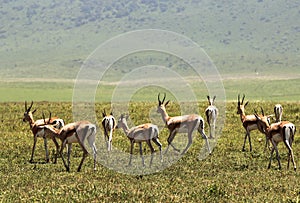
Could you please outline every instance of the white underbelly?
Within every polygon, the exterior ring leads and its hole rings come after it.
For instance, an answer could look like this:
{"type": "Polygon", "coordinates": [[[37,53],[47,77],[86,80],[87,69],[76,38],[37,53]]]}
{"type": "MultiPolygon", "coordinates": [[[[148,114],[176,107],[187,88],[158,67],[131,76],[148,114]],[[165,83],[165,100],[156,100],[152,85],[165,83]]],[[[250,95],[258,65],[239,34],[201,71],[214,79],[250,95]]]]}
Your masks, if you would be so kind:
{"type": "Polygon", "coordinates": [[[69,143],[77,143],[78,141],[77,137],[75,136],[75,132],[72,136],[67,137],[66,142],[69,143]]]}
{"type": "Polygon", "coordinates": [[[149,138],[149,134],[147,134],[140,133],[133,135],[129,135],[129,137],[134,139],[136,143],[137,142],[142,142],[148,140],[150,140],[154,138],[154,137],[152,134],[149,138]]]}
{"type": "Polygon", "coordinates": [[[255,124],[251,124],[253,125],[249,125],[248,128],[249,131],[254,130],[258,129],[257,128],[257,125],[255,124]]]}
{"type": "Polygon", "coordinates": [[[283,140],[280,134],[278,132],[276,135],[275,133],[272,137],[273,140],[278,143],[279,142],[283,141],[283,140]]]}
{"type": "Polygon", "coordinates": [[[44,137],[45,133],[44,135],[44,129],[42,128],[39,130],[38,131],[36,134],[37,137],[44,137]]]}
{"type": "Polygon", "coordinates": [[[178,131],[176,132],[181,133],[187,133],[188,132],[188,128],[186,126],[182,126],[176,130],[178,131]]]}

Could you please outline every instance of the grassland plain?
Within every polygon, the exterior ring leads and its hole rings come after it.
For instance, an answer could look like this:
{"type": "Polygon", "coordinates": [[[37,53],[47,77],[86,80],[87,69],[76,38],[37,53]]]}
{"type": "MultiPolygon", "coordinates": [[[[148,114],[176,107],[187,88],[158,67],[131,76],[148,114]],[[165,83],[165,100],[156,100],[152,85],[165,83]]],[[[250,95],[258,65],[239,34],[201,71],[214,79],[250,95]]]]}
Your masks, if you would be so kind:
{"type": "MultiPolygon", "coordinates": [[[[236,103],[227,102],[226,123],[222,130],[222,134],[211,156],[202,161],[198,160],[199,150],[203,142],[199,135],[195,135],[194,143],[185,156],[173,165],[160,172],[154,174],[142,176],[133,176],[118,173],[99,164],[96,173],[92,169],[92,157],[87,158],[81,173],[75,172],[75,167],[79,164],[81,152],[78,146],[74,146],[71,161],[71,172],[66,173],[60,158],[57,164],[43,164],[44,158],[44,153],[42,141],[38,141],[35,158],[36,164],[28,163],[32,145],[32,137],[28,124],[22,122],[24,107],[24,102],[2,102],[0,106],[1,117],[0,168],[1,178],[0,189],[0,196],[1,202],[30,202],[34,201],[49,202],[133,202],[137,201],[150,202],[293,202],[299,202],[300,194],[299,182],[300,178],[298,171],[286,170],[287,162],[287,152],[281,143],[279,147],[283,169],[278,171],[277,161],[273,161],[271,169],[267,169],[269,151],[264,152],[264,142],[259,140],[264,136],[256,132],[252,132],[253,151],[249,152],[248,144],[246,153],[241,151],[244,134],[239,118],[236,112],[236,103]]],[[[66,122],[72,122],[72,107],[70,102],[36,102],[33,107],[39,108],[35,116],[39,117],[42,111],[51,110],[53,115],[57,115],[64,118],[66,122]]],[[[284,109],[284,120],[289,120],[295,123],[300,130],[300,109],[299,102],[282,102],[284,109]]],[[[139,102],[131,104],[130,112],[135,122],[147,122],[148,118],[143,115],[144,109],[155,107],[156,103],[148,103],[139,102]]],[[[127,139],[120,130],[116,130],[114,136],[114,147],[129,152],[129,144],[127,139]]],[[[251,113],[253,109],[263,105],[266,113],[272,113],[274,102],[250,102],[246,112],[251,113]]],[[[296,162],[299,166],[300,148],[300,140],[297,132],[293,146],[296,162]]],[[[100,113],[104,107],[109,109],[110,103],[100,103],[95,106],[100,119],[100,113]]],[[[166,146],[167,130],[161,130],[160,139],[164,147],[166,146]]],[[[169,108],[170,113],[177,113],[176,105],[172,104],[169,108]]],[[[200,112],[204,111],[206,103],[199,103],[200,112]]],[[[49,143],[50,153],[53,157],[54,144],[49,143]]],[[[184,135],[178,134],[177,139],[184,135]]],[[[134,153],[138,153],[137,147],[134,153]]],[[[145,153],[149,153],[147,147],[145,153]]]]}

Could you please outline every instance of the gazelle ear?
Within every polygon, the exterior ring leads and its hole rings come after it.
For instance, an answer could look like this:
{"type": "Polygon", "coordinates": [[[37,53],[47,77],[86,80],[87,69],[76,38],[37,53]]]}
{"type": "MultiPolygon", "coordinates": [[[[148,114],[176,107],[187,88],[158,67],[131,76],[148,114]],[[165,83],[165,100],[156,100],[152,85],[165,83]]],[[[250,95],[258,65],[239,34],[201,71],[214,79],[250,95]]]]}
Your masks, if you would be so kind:
{"type": "Polygon", "coordinates": [[[35,113],[37,109],[36,109],[31,113],[34,114],[35,113]]]}
{"type": "Polygon", "coordinates": [[[103,117],[106,117],[106,113],[105,108],[102,112],[103,117]]]}
{"type": "Polygon", "coordinates": [[[213,103],[215,101],[216,97],[215,95],[213,98],[213,103]]]}
{"type": "Polygon", "coordinates": [[[211,96],[207,95],[208,104],[211,105],[211,102],[210,97],[211,96]]]}
{"type": "Polygon", "coordinates": [[[244,106],[245,107],[248,105],[249,101],[247,101],[244,106]]]}

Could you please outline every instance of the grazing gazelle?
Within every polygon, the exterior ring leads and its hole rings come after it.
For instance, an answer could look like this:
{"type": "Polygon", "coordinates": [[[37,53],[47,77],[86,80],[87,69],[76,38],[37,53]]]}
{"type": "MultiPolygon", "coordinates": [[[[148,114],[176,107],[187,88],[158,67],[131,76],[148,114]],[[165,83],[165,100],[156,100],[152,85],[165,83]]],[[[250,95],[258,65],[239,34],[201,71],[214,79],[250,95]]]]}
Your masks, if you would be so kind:
{"type": "MultiPolygon", "coordinates": [[[[44,121],[45,120],[41,119],[35,121],[32,115],[36,112],[36,108],[34,111],[30,111],[33,105],[33,101],[32,100],[31,105],[27,108],[27,103],[25,100],[25,110],[24,115],[23,122],[29,122],[30,128],[33,134],[34,141],[33,144],[31,156],[30,161],[31,164],[33,161],[34,154],[37,140],[37,138],[43,138],[44,140],[44,144],[46,157],[46,161],[48,164],[49,160],[49,154],[47,144],[47,139],[52,139],[56,147],[56,153],[54,163],[56,163],[57,157],[57,155],[59,151],[59,146],[55,138],[56,137],[51,136],[49,137],[45,137],[41,131],[37,126],[44,125],[44,121]]],[[[57,117],[52,117],[52,119],[50,115],[50,118],[46,120],[48,124],[52,125],[56,128],[59,129],[63,127],[65,122],[61,119],[57,117]]]]}
{"type": "Polygon", "coordinates": [[[167,106],[170,100],[169,100],[165,103],[164,103],[166,96],[164,93],[164,97],[162,101],[160,99],[160,94],[158,94],[158,103],[157,112],[161,114],[163,120],[167,127],[169,131],[169,136],[167,140],[168,144],[167,148],[165,153],[167,153],[169,146],[171,145],[175,151],[179,152],[180,150],[175,147],[172,143],[173,140],[177,132],[187,132],[188,134],[188,143],[184,150],[183,150],[181,154],[184,154],[189,148],[192,143],[192,135],[195,130],[199,130],[198,131],[202,136],[205,139],[208,150],[208,151],[211,155],[211,152],[207,136],[205,135],[204,128],[204,121],[202,117],[198,115],[195,114],[179,116],[171,117],[168,114],[166,110],[166,106],[167,106]]]}
{"type": "Polygon", "coordinates": [[[112,111],[108,116],[105,111],[105,109],[102,113],[103,117],[102,121],[102,125],[104,130],[104,137],[107,144],[108,151],[111,151],[112,149],[112,135],[114,130],[116,126],[116,122],[114,117],[113,116],[112,111]]]}
{"type": "Polygon", "coordinates": [[[281,122],[282,115],[283,111],[283,107],[279,104],[276,104],[274,108],[275,117],[276,121],[274,122],[281,122]]]}
{"type": "Polygon", "coordinates": [[[63,161],[65,167],[67,171],[70,171],[70,156],[72,148],[72,143],[79,143],[79,144],[83,151],[83,156],[77,170],[79,172],[83,163],[85,159],[88,155],[88,152],[85,145],[85,141],[87,141],[92,150],[93,154],[94,162],[94,170],[96,170],[96,166],[97,150],[95,145],[96,133],[96,125],[95,125],[88,121],[77,121],[79,122],[70,123],[66,125],[61,129],[59,130],[50,125],[39,126],[41,127],[38,127],[44,130],[45,137],[46,136],[54,136],[58,138],[62,141],[62,143],[60,151],[60,155],[63,161]],[[67,153],[68,157],[67,158],[67,164],[65,161],[63,155],[63,150],[66,145],[67,144],[68,144],[67,153]]]}
{"type": "Polygon", "coordinates": [[[211,100],[210,96],[207,96],[208,101],[209,105],[206,109],[205,111],[206,119],[207,117],[207,122],[209,126],[210,136],[210,138],[214,138],[215,134],[215,127],[216,121],[218,114],[218,110],[214,103],[216,96],[214,96],[211,100]]]}
{"type": "Polygon", "coordinates": [[[151,151],[151,155],[150,166],[152,165],[153,155],[154,151],[155,151],[151,143],[151,139],[159,148],[160,152],[160,159],[162,162],[162,151],[161,153],[162,148],[162,144],[160,143],[158,135],[159,135],[159,130],[157,126],[153,124],[149,123],[143,124],[133,127],[129,130],[126,119],[129,117],[122,114],[119,119],[118,121],[117,128],[122,128],[129,140],[131,145],[130,152],[130,156],[129,165],[131,165],[133,151],[134,143],[138,143],[139,144],[140,154],[142,161],[143,166],[145,166],[144,159],[142,151],[142,142],[146,142],[149,147],[151,151]]]}
{"type": "Polygon", "coordinates": [[[275,123],[274,123],[270,125],[270,120],[268,116],[264,116],[264,115],[260,116],[256,114],[255,115],[258,121],[258,125],[262,128],[267,137],[271,142],[273,146],[270,157],[268,168],[272,167],[271,166],[272,156],[275,149],[276,153],[276,157],[278,162],[279,168],[280,170],[281,168],[280,158],[277,146],[279,142],[284,142],[285,145],[289,152],[289,155],[287,168],[289,168],[290,159],[292,159],[294,170],[296,170],[296,164],[294,160],[294,157],[292,148],[292,144],[296,130],[296,128],[294,124],[288,121],[283,121],[275,123]]]}
{"type": "MultiPolygon", "coordinates": [[[[249,101],[247,101],[244,105],[244,100],[245,96],[244,94],[241,102],[240,99],[240,95],[238,95],[238,101],[237,110],[237,114],[239,114],[244,128],[246,131],[245,137],[244,138],[244,142],[243,146],[242,151],[245,151],[245,145],[247,137],[248,137],[250,147],[250,151],[252,151],[252,147],[250,135],[250,131],[258,129],[261,133],[264,133],[261,128],[258,127],[257,123],[257,119],[255,115],[246,115],[245,112],[245,107],[248,105],[249,101]]],[[[266,136],[265,148],[265,150],[268,145],[268,140],[266,136]]]]}

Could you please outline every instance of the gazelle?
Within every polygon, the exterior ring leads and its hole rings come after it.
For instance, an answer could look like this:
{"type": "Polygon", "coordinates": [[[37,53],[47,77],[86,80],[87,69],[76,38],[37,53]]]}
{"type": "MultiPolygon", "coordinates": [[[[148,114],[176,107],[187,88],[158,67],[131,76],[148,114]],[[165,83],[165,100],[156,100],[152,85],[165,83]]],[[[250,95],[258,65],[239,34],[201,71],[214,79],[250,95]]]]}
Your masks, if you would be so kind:
{"type": "Polygon", "coordinates": [[[159,135],[159,130],[157,126],[153,124],[149,123],[143,124],[133,127],[129,129],[126,119],[129,117],[122,114],[118,120],[117,128],[122,128],[129,140],[131,145],[130,152],[130,157],[129,164],[127,165],[131,165],[133,151],[134,143],[138,143],[139,144],[140,154],[142,159],[142,163],[144,167],[145,166],[144,159],[142,151],[142,142],[146,142],[149,147],[151,151],[151,155],[150,166],[152,165],[153,155],[154,151],[155,151],[151,143],[151,139],[159,148],[160,154],[160,159],[162,163],[162,151],[161,153],[162,148],[162,144],[160,143],[158,135],[159,135]]]}
{"type": "MultiPolygon", "coordinates": [[[[250,149],[251,152],[252,150],[252,146],[251,142],[250,131],[258,129],[261,133],[264,133],[261,128],[258,127],[257,123],[257,119],[255,115],[246,115],[245,112],[245,107],[248,105],[249,101],[247,101],[244,105],[244,100],[245,96],[244,94],[241,102],[240,99],[240,95],[238,95],[238,101],[237,110],[237,114],[239,114],[244,128],[246,131],[245,137],[244,138],[244,142],[243,146],[242,151],[245,151],[245,145],[247,137],[248,137],[250,149]]],[[[266,136],[265,150],[268,145],[268,140],[266,136]]]]}
{"type": "MultiPolygon", "coordinates": [[[[56,163],[57,159],[57,155],[59,151],[59,146],[55,138],[56,137],[51,136],[49,137],[45,137],[41,129],[37,128],[39,127],[37,126],[44,125],[44,121],[45,120],[41,119],[35,121],[33,117],[33,115],[36,111],[36,109],[32,111],[31,110],[31,109],[33,105],[33,101],[32,100],[31,105],[27,108],[27,103],[25,100],[25,110],[24,115],[23,122],[29,122],[30,128],[33,134],[34,141],[33,144],[31,156],[30,161],[31,164],[33,161],[34,154],[37,140],[37,138],[42,138],[44,139],[44,143],[46,160],[47,164],[49,161],[49,154],[47,144],[47,139],[52,139],[56,147],[56,153],[54,163],[56,163]]],[[[51,117],[51,115],[49,119],[47,119],[48,124],[53,125],[55,128],[59,129],[63,127],[65,122],[61,119],[57,117],[51,117]]]]}
{"type": "Polygon", "coordinates": [[[164,93],[164,97],[162,101],[160,99],[160,94],[158,94],[158,103],[157,112],[161,114],[162,118],[166,125],[169,131],[169,136],[167,140],[168,144],[167,148],[165,153],[167,153],[169,146],[171,145],[175,151],[179,152],[180,150],[175,147],[172,143],[173,140],[177,132],[187,132],[188,134],[188,143],[184,150],[183,150],[181,154],[187,153],[186,152],[192,143],[192,137],[193,131],[197,129],[204,139],[205,139],[208,150],[211,155],[211,152],[209,144],[208,139],[204,131],[204,121],[202,117],[198,115],[195,114],[179,116],[171,117],[168,114],[166,110],[166,106],[167,106],[170,100],[169,100],[165,103],[164,103],[166,96],[164,93]]]}
{"type": "Polygon", "coordinates": [[[206,109],[205,111],[206,119],[207,117],[207,122],[209,126],[210,136],[210,138],[214,138],[215,132],[215,127],[216,121],[218,114],[218,110],[216,106],[215,107],[214,102],[216,98],[216,96],[214,96],[211,100],[210,96],[207,96],[208,101],[209,105],[206,109]]]}
{"type": "Polygon", "coordinates": [[[72,143],[79,143],[79,144],[83,151],[83,156],[77,170],[79,172],[85,159],[88,155],[88,152],[85,145],[85,141],[87,140],[89,145],[91,148],[93,153],[94,163],[94,170],[96,170],[96,166],[97,150],[95,145],[96,133],[96,125],[95,125],[88,121],[77,121],[79,122],[70,123],[66,125],[61,129],[59,130],[50,125],[39,126],[42,130],[43,128],[45,136],[53,136],[59,138],[62,142],[61,148],[60,151],[60,155],[63,161],[65,167],[67,171],[70,171],[70,156],[72,148],[72,143]],[[66,144],[68,144],[67,151],[67,164],[63,156],[63,149],[65,148],[66,144]]]}
{"type": "Polygon", "coordinates": [[[283,107],[279,104],[276,104],[274,108],[275,117],[276,121],[274,122],[281,122],[282,115],[283,111],[283,107]]]}
{"type": "Polygon", "coordinates": [[[105,109],[102,113],[103,117],[102,121],[102,125],[104,130],[104,137],[106,141],[107,145],[108,151],[111,151],[112,149],[112,134],[116,126],[116,122],[114,117],[113,116],[112,111],[108,116],[105,111],[105,109]]]}
{"type": "Polygon", "coordinates": [[[296,128],[294,124],[288,121],[283,121],[275,123],[274,123],[270,125],[269,117],[267,116],[260,116],[256,114],[255,113],[255,117],[256,117],[258,121],[258,125],[262,128],[267,137],[271,142],[273,146],[273,147],[271,151],[269,163],[268,168],[272,167],[271,166],[272,156],[275,150],[276,152],[276,157],[278,162],[279,168],[280,170],[281,168],[280,158],[277,146],[279,142],[284,142],[285,145],[289,152],[289,156],[287,168],[289,168],[290,159],[293,159],[292,160],[295,172],[296,170],[296,164],[294,160],[294,157],[292,148],[292,144],[296,130],[296,128]]]}

